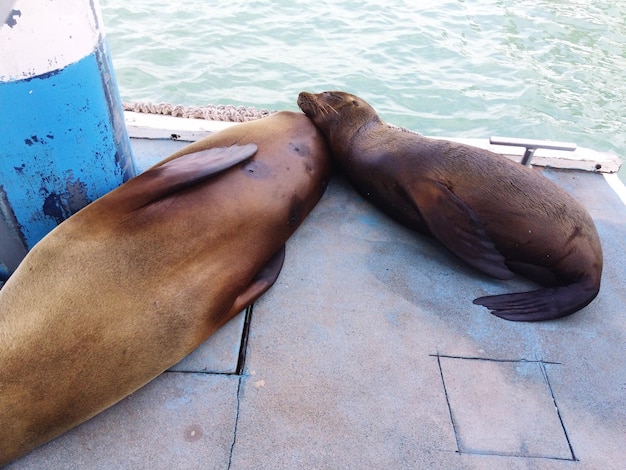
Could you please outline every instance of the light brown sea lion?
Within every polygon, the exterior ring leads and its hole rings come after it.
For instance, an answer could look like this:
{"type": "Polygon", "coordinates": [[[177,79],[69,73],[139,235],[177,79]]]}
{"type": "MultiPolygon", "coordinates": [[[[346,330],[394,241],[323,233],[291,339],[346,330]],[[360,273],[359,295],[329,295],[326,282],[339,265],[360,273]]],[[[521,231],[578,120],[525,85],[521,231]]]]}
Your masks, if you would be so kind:
{"type": "Polygon", "coordinates": [[[234,126],[188,146],[92,204],[58,226],[33,248],[0,292],[0,466],[64,432],[119,401],[186,356],[193,349],[272,285],[283,264],[284,244],[323,194],[331,169],[325,139],[302,113],[282,112],[263,119],[234,126]]]}
{"type": "Polygon", "coordinates": [[[585,209],[565,191],[535,171],[492,152],[444,140],[432,139],[385,124],[370,105],[356,96],[342,92],[327,92],[314,95],[303,91],[298,98],[298,105],[326,136],[332,154],[351,182],[361,194],[397,220],[413,229],[431,234],[462,259],[483,272],[500,279],[510,279],[515,271],[548,287],[530,292],[481,297],[473,301],[490,309],[493,314],[509,320],[530,321],[554,319],[574,313],[589,304],[599,292],[603,260],[600,242],[593,221],[585,209]]]}

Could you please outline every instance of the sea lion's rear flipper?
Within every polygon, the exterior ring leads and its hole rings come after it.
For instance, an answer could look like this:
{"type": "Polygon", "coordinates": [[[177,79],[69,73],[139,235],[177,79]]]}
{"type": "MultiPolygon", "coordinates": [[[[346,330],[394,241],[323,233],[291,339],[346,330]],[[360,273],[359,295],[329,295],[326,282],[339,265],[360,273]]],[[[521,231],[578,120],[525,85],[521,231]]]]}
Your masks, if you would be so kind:
{"type": "Polygon", "coordinates": [[[584,282],[579,282],[566,286],[542,289],[528,292],[481,297],[476,299],[472,303],[487,307],[492,314],[504,319],[514,321],[537,321],[557,319],[571,314],[581,309],[590,303],[596,296],[598,292],[598,287],[591,287],[584,282]]]}
{"type": "Polygon", "coordinates": [[[514,275],[505,263],[505,259],[497,249],[473,210],[444,185],[434,180],[423,184],[410,195],[432,234],[444,245],[462,259],[480,271],[499,279],[511,279],[514,275]]]}
{"type": "Polygon", "coordinates": [[[283,245],[270,259],[258,273],[256,274],[247,287],[235,300],[226,317],[229,319],[251,304],[269,289],[275,282],[278,277],[283,265],[285,257],[285,245],[283,245]]]}
{"type": "Polygon", "coordinates": [[[217,147],[183,155],[158,166],[152,167],[136,177],[130,180],[115,193],[110,193],[109,200],[123,199],[127,205],[132,205],[129,210],[140,208],[181,190],[190,187],[251,157],[256,153],[257,147],[254,143],[241,146],[235,145],[227,147],[217,147]]]}

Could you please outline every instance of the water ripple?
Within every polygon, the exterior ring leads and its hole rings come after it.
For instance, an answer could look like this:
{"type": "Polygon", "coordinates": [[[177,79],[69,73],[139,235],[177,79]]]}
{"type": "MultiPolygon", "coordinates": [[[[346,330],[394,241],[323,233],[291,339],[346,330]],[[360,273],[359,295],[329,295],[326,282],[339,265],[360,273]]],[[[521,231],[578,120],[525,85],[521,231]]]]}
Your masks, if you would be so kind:
{"type": "Polygon", "coordinates": [[[407,1],[312,1],[232,0],[225,2],[146,0],[100,0],[121,93],[125,100],[164,102],[189,105],[216,104],[240,104],[273,109],[296,109],[295,99],[300,90],[349,89],[370,101],[387,121],[428,134],[482,137],[498,134],[574,141],[581,145],[626,155],[626,125],[623,118],[626,101],[626,6],[614,1],[552,0],[424,0],[418,3],[407,1]]]}

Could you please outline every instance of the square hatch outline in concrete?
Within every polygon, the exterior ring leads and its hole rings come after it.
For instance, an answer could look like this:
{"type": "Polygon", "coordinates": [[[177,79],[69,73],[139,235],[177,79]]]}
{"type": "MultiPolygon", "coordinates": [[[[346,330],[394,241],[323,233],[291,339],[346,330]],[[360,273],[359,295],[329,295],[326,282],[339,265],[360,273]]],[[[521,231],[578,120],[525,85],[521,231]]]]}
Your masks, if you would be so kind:
{"type": "MultiPolygon", "coordinates": [[[[459,455],[483,455],[578,462],[576,457],[551,384],[546,366],[561,365],[557,362],[521,359],[517,360],[456,356],[437,353],[429,355],[436,358],[459,455]],[[546,418],[527,422],[523,419],[507,421],[506,426],[498,426],[497,419],[490,423],[490,413],[481,413],[486,408],[496,407],[495,397],[480,393],[481,367],[484,378],[486,370],[501,375],[500,379],[514,375],[515,384],[500,381],[502,389],[512,389],[514,384],[520,389],[518,397],[524,405],[530,405],[529,409],[540,407],[546,412],[540,418],[546,418]],[[489,441],[489,435],[495,432],[502,436],[504,441],[513,434],[519,437],[519,445],[507,448],[507,443],[489,441]],[[539,420],[546,425],[544,429],[539,429],[541,436],[540,443],[532,442],[535,437],[531,435],[537,428],[539,420]],[[473,379],[467,375],[467,368],[455,375],[453,367],[462,364],[473,369],[473,379]],[[526,370],[527,378],[511,369],[520,367],[526,370]],[[472,409],[472,399],[476,400],[477,395],[482,402],[472,409]],[[467,387],[462,391],[458,389],[459,383],[467,387]],[[527,424],[536,429],[524,429],[527,424]],[[444,367],[442,360],[449,363],[444,367]],[[493,431],[485,432],[489,427],[493,431]],[[526,438],[531,442],[529,447],[526,438]]],[[[515,409],[515,395],[508,402],[506,408],[513,409],[511,415],[518,418],[523,415],[524,409],[515,409]]],[[[503,409],[502,402],[498,406],[503,409]]]]}

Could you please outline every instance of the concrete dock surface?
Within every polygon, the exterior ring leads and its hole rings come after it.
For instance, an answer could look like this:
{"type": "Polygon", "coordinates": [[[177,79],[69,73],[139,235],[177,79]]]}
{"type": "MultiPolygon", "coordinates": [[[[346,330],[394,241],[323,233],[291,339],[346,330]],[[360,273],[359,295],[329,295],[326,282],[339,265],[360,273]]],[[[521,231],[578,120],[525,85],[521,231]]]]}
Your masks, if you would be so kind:
{"type": "MultiPolygon", "coordinates": [[[[470,268],[434,240],[401,227],[359,197],[340,176],[334,176],[322,200],[288,242],[285,264],[277,282],[247,313],[243,312],[182,362],[112,408],[9,465],[9,469],[562,469],[626,469],[626,222],[626,207],[599,174],[545,169],[541,172],[574,195],[589,211],[595,221],[604,249],[604,275],[600,294],[587,308],[562,320],[534,323],[515,323],[499,319],[471,301],[479,296],[533,289],[533,284],[519,277],[511,281],[496,281],[470,268]]],[[[179,142],[132,141],[141,170],[183,145],[179,142]]]]}

